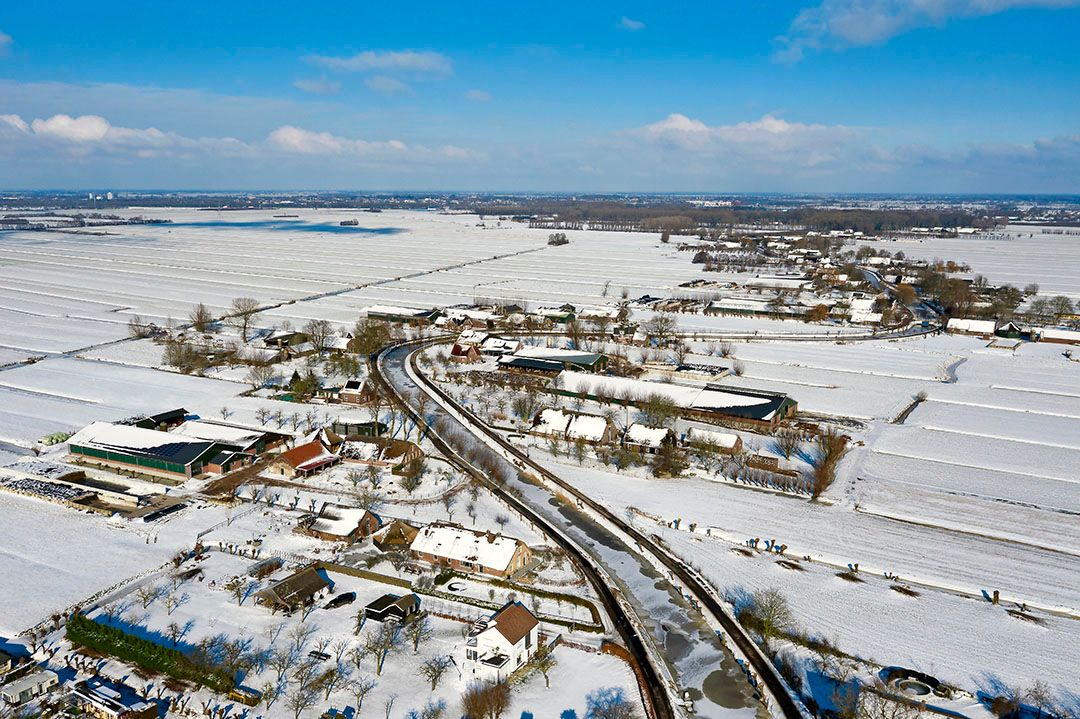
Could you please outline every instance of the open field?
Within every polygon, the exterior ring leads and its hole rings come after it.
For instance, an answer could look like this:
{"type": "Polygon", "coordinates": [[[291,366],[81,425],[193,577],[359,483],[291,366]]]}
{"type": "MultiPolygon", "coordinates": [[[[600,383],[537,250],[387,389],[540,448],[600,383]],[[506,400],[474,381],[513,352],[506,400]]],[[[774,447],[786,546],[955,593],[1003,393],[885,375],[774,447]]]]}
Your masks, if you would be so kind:
{"type": "Polygon", "coordinates": [[[1080,236],[1059,233],[1061,228],[1045,228],[1023,225],[1009,225],[1005,230],[996,232],[993,236],[976,236],[961,238],[922,238],[910,240],[884,241],[873,242],[873,246],[893,252],[902,251],[911,258],[953,260],[971,265],[973,274],[982,274],[995,284],[1010,284],[1022,288],[1030,283],[1038,284],[1043,297],[1061,294],[1080,300],[1080,236]]]}

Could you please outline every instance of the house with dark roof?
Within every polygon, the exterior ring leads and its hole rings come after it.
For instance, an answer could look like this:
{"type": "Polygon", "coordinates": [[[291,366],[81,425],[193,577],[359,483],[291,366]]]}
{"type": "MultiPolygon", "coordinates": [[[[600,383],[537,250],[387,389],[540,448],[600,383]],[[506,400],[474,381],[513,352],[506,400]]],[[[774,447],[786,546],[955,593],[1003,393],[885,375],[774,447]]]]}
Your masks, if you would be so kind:
{"type": "Polygon", "coordinates": [[[466,640],[464,650],[463,673],[467,679],[498,683],[506,681],[512,673],[528,662],[535,654],[539,646],[539,619],[519,601],[511,601],[491,615],[475,622],[466,640]]]}
{"type": "Polygon", "coordinates": [[[139,415],[122,420],[116,423],[138,427],[146,429],[168,430],[183,423],[188,414],[186,408],[179,408],[151,415],[139,415]]]}
{"type": "Polygon", "coordinates": [[[391,620],[404,621],[419,612],[420,606],[420,599],[417,595],[412,593],[402,596],[396,594],[388,593],[369,603],[364,610],[366,619],[370,619],[381,622],[391,620]]]}
{"type": "Polygon", "coordinates": [[[269,608],[276,613],[279,609],[287,613],[317,601],[333,590],[333,583],[328,579],[314,566],[308,566],[256,593],[255,596],[256,602],[269,608]]]}

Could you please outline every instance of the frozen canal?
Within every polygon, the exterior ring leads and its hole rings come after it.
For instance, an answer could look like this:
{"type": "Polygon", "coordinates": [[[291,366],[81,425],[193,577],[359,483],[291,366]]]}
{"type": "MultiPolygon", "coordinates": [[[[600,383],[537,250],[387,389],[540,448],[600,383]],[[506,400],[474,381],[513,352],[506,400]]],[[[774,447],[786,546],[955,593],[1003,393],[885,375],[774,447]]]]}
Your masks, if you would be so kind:
{"type": "MultiPolygon", "coordinates": [[[[651,632],[654,646],[659,650],[681,690],[686,690],[695,701],[695,712],[702,717],[768,717],[767,711],[753,699],[753,692],[732,655],[702,619],[652,566],[633,548],[585,514],[568,507],[542,486],[517,479],[514,484],[528,505],[563,530],[601,564],[620,583],[620,588],[633,604],[640,620],[651,632]]],[[[412,348],[402,348],[386,353],[383,364],[384,376],[405,396],[413,394],[415,386],[404,367],[412,348]]],[[[468,433],[468,429],[437,404],[431,402],[425,410],[432,420],[442,419],[468,433]]],[[[507,469],[507,476],[518,477],[518,470],[500,455],[491,451],[507,469]]]]}

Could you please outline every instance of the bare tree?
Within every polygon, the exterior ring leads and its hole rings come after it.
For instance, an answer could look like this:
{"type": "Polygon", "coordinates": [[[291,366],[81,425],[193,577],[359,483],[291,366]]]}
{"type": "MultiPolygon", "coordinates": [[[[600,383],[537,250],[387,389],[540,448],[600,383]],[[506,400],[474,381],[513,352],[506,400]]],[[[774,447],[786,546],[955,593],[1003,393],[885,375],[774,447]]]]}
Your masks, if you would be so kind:
{"type": "MultiPolygon", "coordinates": [[[[259,389],[266,386],[272,382],[276,374],[273,368],[267,365],[257,365],[250,368],[245,378],[247,383],[251,385],[253,389],[259,389]]],[[[269,416],[269,411],[261,407],[256,412],[257,420],[261,415],[260,424],[265,424],[266,420],[269,416]]]]}
{"type": "Polygon", "coordinates": [[[376,681],[368,677],[361,677],[348,683],[347,691],[354,698],[356,713],[358,714],[367,695],[371,693],[376,686],[376,681]]]}
{"type": "Polygon", "coordinates": [[[495,684],[488,684],[480,682],[474,682],[468,686],[461,698],[463,714],[469,719],[500,719],[509,706],[510,692],[508,685],[502,682],[495,684]]]}
{"type": "Polygon", "coordinates": [[[323,352],[326,348],[334,332],[332,325],[327,320],[321,319],[311,319],[304,327],[303,332],[305,333],[317,352],[323,352]]]}
{"type": "Polygon", "coordinates": [[[401,641],[398,627],[382,623],[376,631],[368,633],[365,640],[365,647],[374,658],[376,663],[376,675],[381,677],[381,672],[387,657],[393,650],[400,646],[401,641]]]}
{"type": "Polygon", "coordinates": [[[243,341],[247,342],[249,332],[251,325],[255,322],[259,312],[259,303],[255,298],[249,297],[238,297],[233,300],[231,305],[232,315],[230,319],[233,325],[240,330],[243,341]]]}
{"type": "Polygon", "coordinates": [[[546,687],[550,688],[549,674],[557,662],[552,649],[550,645],[541,645],[538,649],[533,661],[538,671],[540,671],[544,677],[546,687]]]}
{"type": "Polygon", "coordinates": [[[589,693],[586,698],[587,709],[586,714],[586,719],[637,719],[639,714],[634,704],[626,698],[621,688],[600,688],[589,693]]]}
{"type": "Polygon", "coordinates": [[[209,331],[214,320],[212,313],[203,303],[199,303],[192,310],[189,316],[190,322],[193,329],[200,333],[205,333],[209,331]]]}
{"type": "Polygon", "coordinates": [[[421,665],[420,672],[431,684],[431,691],[434,692],[440,679],[453,663],[449,656],[439,655],[430,658],[421,665]]]}
{"type": "Polygon", "coordinates": [[[414,653],[418,653],[420,644],[433,636],[434,632],[428,612],[421,612],[412,619],[409,623],[405,625],[405,632],[406,636],[412,644],[414,649],[414,653]]]}
{"type": "Polygon", "coordinates": [[[776,434],[776,443],[778,448],[786,459],[790,459],[792,455],[797,454],[802,444],[802,439],[801,435],[797,430],[791,429],[782,430],[776,434]]]}
{"type": "Polygon", "coordinates": [[[317,691],[309,686],[303,685],[297,687],[288,697],[286,701],[286,707],[293,712],[294,719],[298,719],[303,712],[313,706],[317,700],[317,691]]]}

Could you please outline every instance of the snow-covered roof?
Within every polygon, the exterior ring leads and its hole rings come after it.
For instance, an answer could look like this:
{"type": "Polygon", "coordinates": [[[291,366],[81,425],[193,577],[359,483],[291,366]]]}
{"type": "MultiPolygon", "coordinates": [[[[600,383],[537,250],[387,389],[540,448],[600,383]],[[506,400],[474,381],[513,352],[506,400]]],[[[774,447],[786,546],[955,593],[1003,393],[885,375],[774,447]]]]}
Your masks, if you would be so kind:
{"type": "Polygon", "coordinates": [[[423,316],[427,315],[431,312],[430,308],[426,309],[420,309],[400,306],[377,304],[366,307],[362,310],[366,315],[375,314],[391,315],[410,316],[423,316]]]}
{"type": "MultiPolygon", "coordinates": [[[[759,407],[763,409],[772,404],[782,395],[738,388],[725,389],[714,385],[702,387],[653,382],[622,377],[600,376],[588,373],[564,371],[555,380],[559,388],[570,393],[582,393],[595,396],[599,395],[632,400],[642,400],[651,395],[664,396],[680,407],[704,411],[759,407]]],[[[753,418],[767,421],[772,419],[773,409],[753,418]]]]}
{"type": "Polygon", "coordinates": [[[324,534],[341,537],[347,537],[359,528],[366,513],[365,509],[354,507],[347,507],[339,505],[325,506],[317,519],[309,526],[310,530],[324,534]]]}
{"type": "Polygon", "coordinates": [[[90,424],[69,438],[68,443],[79,445],[98,445],[130,449],[153,449],[165,443],[197,443],[198,440],[155,430],[98,421],[90,424]]]}
{"type": "Polygon", "coordinates": [[[638,423],[634,423],[627,428],[625,436],[627,441],[632,443],[649,447],[661,447],[670,430],[666,428],[659,428],[651,427],[638,423]]]}
{"type": "Polygon", "coordinates": [[[589,441],[601,441],[609,424],[606,418],[594,415],[574,413],[555,408],[548,408],[543,410],[538,414],[534,427],[535,432],[544,434],[565,435],[570,439],[583,439],[589,441]]]}
{"type": "Polygon", "coordinates": [[[976,334],[993,334],[996,328],[996,322],[993,320],[984,320],[964,318],[952,318],[948,320],[947,329],[959,332],[966,332],[976,334]]]}
{"type": "Polygon", "coordinates": [[[739,444],[739,437],[735,434],[695,428],[690,428],[686,434],[686,442],[692,442],[713,443],[724,449],[733,449],[739,444]]]}
{"type": "Polygon", "coordinates": [[[547,408],[540,411],[534,423],[533,430],[539,433],[551,435],[552,434],[564,434],[567,426],[570,420],[570,414],[556,408],[547,408]]]}
{"type": "Polygon", "coordinates": [[[410,548],[412,551],[461,562],[468,562],[505,572],[521,542],[520,540],[488,532],[483,532],[446,524],[433,524],[420,529],[410,548]]]}
{"type": "Polygon", "coordinates": [[[473,329],[467,329],[462,332],[457,339],[457,344],[462,345],[478,345],[482,343],[488,338],[488,334],[485,332],[473,329]]]}
{"type": "Polygon", "coordinates": [[[589,441],[601,441],[609,424],[606,418],[599,416],[584,414],[574,414],[567,428],[567,436],[572,439],[581,439],[589,441]]]}
{"type": "Polygon", "coordinates": [[[1044,327],[1041,331],[1041,335],[1044,340],[1054,340],[1066,342],[1080,343],[1080,331],[1063,328],[1044,327]]]}
{"type": "Polygon", "coordinates": [[[489,337],[482,342],[481,351],[488,353],[514,353],[522,346],[520,340],[494,337],[489,337]]]}
{"type": "Polygon", "coordinates": [[[219,442],[244,448],[253,445],[263,437],[265,433],[247,428],[199,420],[189,420],[172,430],[170,434],[183,436],[192,439],[219,442]]]}
{"type": "Polygon", "coordinates": [[[589,365],[597,361],[600,356],[596,353],[568,349],[530,346],[524,346],[515,353],[516,356],[534,359],[541,359],[589,365]]]}

